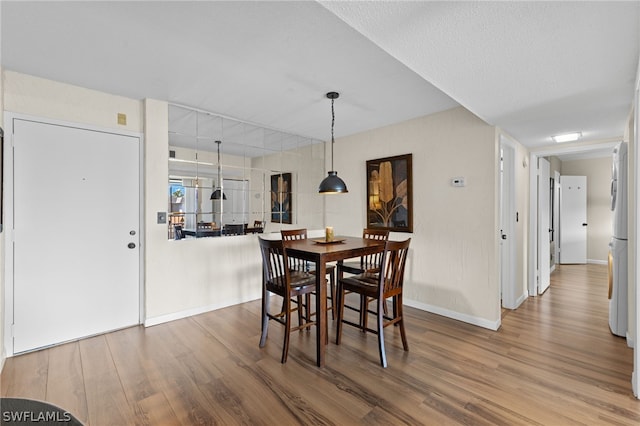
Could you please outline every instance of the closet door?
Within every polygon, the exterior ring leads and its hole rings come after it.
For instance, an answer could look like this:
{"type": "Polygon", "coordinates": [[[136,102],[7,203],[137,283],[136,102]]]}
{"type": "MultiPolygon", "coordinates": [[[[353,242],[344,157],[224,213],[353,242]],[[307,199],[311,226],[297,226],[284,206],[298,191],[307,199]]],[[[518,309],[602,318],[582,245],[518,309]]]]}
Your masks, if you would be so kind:
{"type": "Polygon", "coordinates": [[[140,295],[139,222],[139,138],[40,122],[16,119],[14,123],[14,336],[13,352],[17,353],[129,326],[139,323],[140,295]]]}
{"type": "Polygon", "coordinates": [[[586,176],[561,176],[560,220],[560,263],[565,264],[586,264],[587,258],[587,181],[586,176]]]}

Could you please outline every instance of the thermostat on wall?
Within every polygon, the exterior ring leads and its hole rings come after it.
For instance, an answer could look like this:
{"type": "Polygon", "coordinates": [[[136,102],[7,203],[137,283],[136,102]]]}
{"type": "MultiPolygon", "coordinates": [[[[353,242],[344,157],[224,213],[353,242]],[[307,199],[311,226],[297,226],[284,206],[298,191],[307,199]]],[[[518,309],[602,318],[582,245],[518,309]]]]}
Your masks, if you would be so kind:
{"type": "Polygon", "coordinates": [[[465,178],[463,177],[455,177],[451,179],[451,182],[452,186],[457,187],[464,187],[465,185],[465,178]]]}

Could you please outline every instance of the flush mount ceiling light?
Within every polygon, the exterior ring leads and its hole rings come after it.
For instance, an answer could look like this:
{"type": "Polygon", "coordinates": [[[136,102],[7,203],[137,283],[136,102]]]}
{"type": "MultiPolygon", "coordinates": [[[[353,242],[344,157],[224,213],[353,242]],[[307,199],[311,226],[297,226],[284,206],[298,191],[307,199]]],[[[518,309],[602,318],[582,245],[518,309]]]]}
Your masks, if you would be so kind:
{"type": "Polygon", "coordinates": [[[335,92],[330,92],[325,95],[326,97],[331,100],[331,111],[332,115],[331,130],[331,171],[328,172],[328,176],[319,184],[319,193],[324,194],[328,194],[347,193],[348,191],[345,182],[337,176],[337,171],[334,170],[334,164],[333,160],[334,154],[333,150],[334,140],[334,125],[335,121],[334,104],[334,100],[339,97],[339,93],[335,92]]]}
{"type": "Polygon", "coordinates": [[[217,172],[218,178],[217,187],[211,195],[210,200],[220,200],[222,194],[222,199],[225,200],[227,199],[226,195],[223,193],[221,185],[221,177],[220,154],[220,147],[221,141],[218,140],[214,142],[217,144],[218,164],[218,168],[217,172]]]}
{"type": "Polygon", "coordinates": [[[577,140],[582,136],[581,132],[572,132],[574,133],[569,133],[558,135],[552,136],[552,139],[557,143],[572,142],[577,140]]]}

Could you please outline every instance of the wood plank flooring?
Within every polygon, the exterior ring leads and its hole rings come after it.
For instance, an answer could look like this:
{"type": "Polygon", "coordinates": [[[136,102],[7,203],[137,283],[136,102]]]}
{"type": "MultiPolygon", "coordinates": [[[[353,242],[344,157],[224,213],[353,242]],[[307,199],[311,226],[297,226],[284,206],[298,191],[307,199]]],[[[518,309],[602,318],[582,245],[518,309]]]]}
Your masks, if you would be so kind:
{"type": "Polygon", "coordinates": [[[562,265],[552,275],[551,288],[541,297],[529,298],[517,311],[504,311],[501,330],[494,332],[406,307],[409,352],[403,352],[398,330],[391,327],[385,331],[389,369],[379,367],[376,336],[345,327],[341,346],[335,345],[334,327],[332,323],[325,369],[315,367],[315,331],[292,334],[288,363],[280,364],[282,327],[272,322],[266,347],[259,349],[260,303],[256,301],[148,328],[135,327],[8,359],[0,378],[0,395],[44,400],[65,408],[87,425],[210,425],[214,424],[287,425],[294,424],[529,425],[640,425],[640,402],[633,397],[630,380],[633,367],[632,352],[623,339],[612,335],[608,330],[607,267],[598,265],[562,265]]]}

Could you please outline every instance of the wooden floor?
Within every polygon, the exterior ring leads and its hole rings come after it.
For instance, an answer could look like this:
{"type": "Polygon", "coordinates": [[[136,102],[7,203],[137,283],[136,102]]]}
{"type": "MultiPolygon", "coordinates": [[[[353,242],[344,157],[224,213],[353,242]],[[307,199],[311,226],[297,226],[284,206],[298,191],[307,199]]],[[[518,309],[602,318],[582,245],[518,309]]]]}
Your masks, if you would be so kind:
{"type": "Polygon", "coordinates": [[[288,363],[280,364],[282,327],[272,322],[267,347],[258,349],[260,302],[252,302],[149,328],[136,327],[8,359],[1,376],[1,395],[46,400],[70,411],[87,425],[147,424],[152,425],[235,424],[261,425],[326,424],[528,425],[640,425],[640,403],[631,392],[632,354],[624,339],[611,335],[608,328],[607,273],[605,265],[562,266],[553,274],[551,287],[542,297],[530,298],[517,310],[504,312],[502,327],[497,333],[406,307],[409,352],[403,352],[397,328],[386,329],[388,369],[379,367],[375,336],[347,327],[340,347],[334,344],[334,328],[330,330],[331,341],[327,350],[327,366],[321,370],[315,366],[315,332],[293,333],[288,363]]]}

